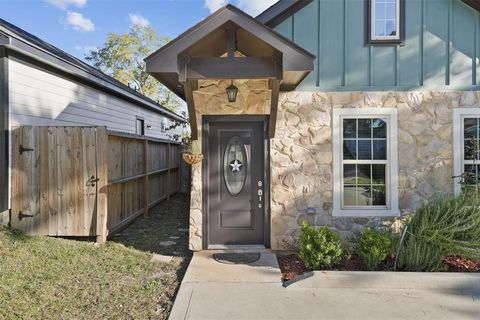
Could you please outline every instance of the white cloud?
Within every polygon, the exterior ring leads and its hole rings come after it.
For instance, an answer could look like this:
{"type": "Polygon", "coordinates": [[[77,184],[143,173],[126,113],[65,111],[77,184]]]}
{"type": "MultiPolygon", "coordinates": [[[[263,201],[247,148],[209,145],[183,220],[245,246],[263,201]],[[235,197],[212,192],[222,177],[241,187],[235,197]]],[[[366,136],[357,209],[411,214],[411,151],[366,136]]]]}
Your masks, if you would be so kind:
{"type": "Polygon", "coordinates": [[[217,10],[229,3],[231,3],[237,6],[248,14],[255,16],[259,14],[278,1],[279,0],[204,0],[204,6],[212,13],[217,10]]]}
{"type": "Polygon", "coordinates": [[[71,26],[72,26],[74,30],[87,32],[91,32],[95,30],[95,26],[93,22],[89,19],[84,17],[81,13],[75,12],[68,12],[67,14],[66,23],[71,26]]]}
{"type": "Polygon", "coordinates": [[[204,0],[204,6],[209,9],[210,12],[212,13],[224,6],[227,5],[228,1],[226,0],[204,0]]]}
{"type": "Polygon", "coordinates": [[[71,5],[75,6],[80,8],[86,5],[87,1],[88,0],[45,0],[49,3],[63,10],[65,10],[71,5]]]}
{"type": "Polygon", "coordinates": [[[138,14],[129,13],[129,20],[131,24],[131,25],[136,26],[144,27],[148,27],[150,24],[149,20],[142,16],[138,14]]]}
{"type": "Polygon", "coordinates": [[[255,0],[237,0],[236,3],[240,9],[244,11],[248,14],[254,17],[256,16],[268,8],[275,3],[279,1],[277,0],[261,0],[263,1],[255,0]]]}
{"type": "Polygon", "coordinates": [[[79,51],[83,54],[87,54],[91,52],[89,51],[94,51],[98,50],[98,47],[96,46],[86,46],[76,45],[75,48],[75,50],[79,51]]]}

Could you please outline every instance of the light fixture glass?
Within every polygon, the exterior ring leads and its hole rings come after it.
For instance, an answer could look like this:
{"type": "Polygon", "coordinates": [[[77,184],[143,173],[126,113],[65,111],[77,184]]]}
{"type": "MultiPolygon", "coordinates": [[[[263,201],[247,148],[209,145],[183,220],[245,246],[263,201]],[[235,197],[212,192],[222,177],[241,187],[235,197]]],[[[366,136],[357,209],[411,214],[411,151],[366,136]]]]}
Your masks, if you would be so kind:
{"type": "Polygon", "coordinates": [[[226,88],[228,99],[229,102],[232,103],[236,102],[237,92],[238,94],[238,88],[233,84],[233,80],[231,80],[231,85],[226,88]]]}

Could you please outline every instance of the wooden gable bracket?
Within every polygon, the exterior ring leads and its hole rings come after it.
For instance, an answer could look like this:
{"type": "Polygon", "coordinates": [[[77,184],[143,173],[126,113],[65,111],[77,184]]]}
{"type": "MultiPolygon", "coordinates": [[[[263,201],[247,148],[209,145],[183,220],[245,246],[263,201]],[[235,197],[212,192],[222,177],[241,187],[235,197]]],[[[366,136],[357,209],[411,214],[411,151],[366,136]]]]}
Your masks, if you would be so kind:
{"type": "Polygon", "coordinates": [[[270,80],[269,81],[269,88],[272,92],[271,93],[271,105],[270,109],[269,126],[269,138],[271,139],[275,137],[276,126],[279,96],[279,93],[281,81],[282,80],[272,79],[270,80]]]}
{"type": "Polygon", "coordinates": [[[198,139],[198,126],[197,122],[194,102],[193,91],[198,90],[198,80],[187,80],[184,82],[182,82],[184,89],[185,94],[185,98],[187,105],[189,117],[189,121],[191,128],[191,140],[193,141],[198,139]]]}

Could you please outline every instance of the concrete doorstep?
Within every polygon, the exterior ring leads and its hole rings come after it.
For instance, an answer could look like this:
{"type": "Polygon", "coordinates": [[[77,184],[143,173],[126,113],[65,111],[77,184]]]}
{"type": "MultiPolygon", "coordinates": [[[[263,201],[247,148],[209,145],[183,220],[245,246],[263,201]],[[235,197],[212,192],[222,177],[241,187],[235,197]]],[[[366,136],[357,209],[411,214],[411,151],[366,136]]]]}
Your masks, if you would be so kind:
{"type": "Polygon", "coordinates": [[[258,261],[249,265],[230,265],[217,262],[212,258],[213,252],[201,252],[194,255],[178,294],[169,319],[312,319],[468,319],[480,320],[480,274],[438,273],[341,272],[315,272],[310,276],[283,289],[281,282],[281,275],[274,253],[264,252],[258,261]]]}

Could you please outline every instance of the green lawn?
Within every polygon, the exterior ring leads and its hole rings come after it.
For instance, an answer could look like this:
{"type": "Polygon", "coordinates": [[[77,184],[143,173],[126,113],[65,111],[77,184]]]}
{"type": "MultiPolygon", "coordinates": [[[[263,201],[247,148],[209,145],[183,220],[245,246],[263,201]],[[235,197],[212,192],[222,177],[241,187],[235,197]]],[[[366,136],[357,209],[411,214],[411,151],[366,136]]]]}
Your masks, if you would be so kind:
{"type": "MultiPolygon", "coordinates": [[[[137,234],[118,240],[109,241],[103,246],[97,246],[90,242],[43,237],[29,237],[0,226],[0,319],[166,319],[172,304],[172,300],[180,282],[189,259],[189,254],[180,254],[168,263],[150,262],[151,252],[155,252],[155,245],[169,236],[178,233],[178,229],[171,230],[171,234],[157,232],[142,242],[137,234]],[[121,242],[141,244],[137,249],[126,246],[121,242]],[[144,250],[141,246],[148,246],[150,250],[144,250]]],[[[183,215],[172,209],[172,202],[153,210],[149,219],[139,219],[131,228],[136,229],[135,224],[145,225],[168,224],[182,225],[183,215]]],[[[176,198],[177,202],[184,210],[183,198],[176,198]]],[[[186,235],[179,242],[179,246],[185,247],[186,235]]],[[[150,229],[152,233],[159,230],[150,229]]]]}

